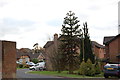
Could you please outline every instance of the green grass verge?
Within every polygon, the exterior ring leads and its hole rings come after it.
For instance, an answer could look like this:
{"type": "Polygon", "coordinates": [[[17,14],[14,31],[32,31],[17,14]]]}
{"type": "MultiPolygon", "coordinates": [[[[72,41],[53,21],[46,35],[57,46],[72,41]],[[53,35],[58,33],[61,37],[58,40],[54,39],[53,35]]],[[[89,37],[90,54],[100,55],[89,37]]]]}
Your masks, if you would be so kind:
{"type": "Polygon", "coordinates": [[[103,76],[103,74],[101,74],[94,76],[86,76],[75,74],[68,74],[68,71],[64,71],[60,73],[59,73],[56,71],[30,71],[27,73],[39,74],[46,75],[50,75],[54,76],[63,77],[76,78],[93,78],[97,77],[95,78],[99,77],[102,78],[103,76]]]}

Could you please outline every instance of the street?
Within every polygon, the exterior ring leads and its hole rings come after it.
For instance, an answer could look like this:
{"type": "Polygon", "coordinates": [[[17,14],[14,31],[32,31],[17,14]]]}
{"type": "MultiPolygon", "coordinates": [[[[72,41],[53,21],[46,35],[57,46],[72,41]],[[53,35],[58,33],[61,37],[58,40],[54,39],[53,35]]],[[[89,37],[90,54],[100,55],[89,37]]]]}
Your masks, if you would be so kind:
{"type": "Polygon", "coordinates": [[[31,74],[26,72],[30,70],[28,69],[18,69],[17,72],[16,77],[19,78],[59,78],[61,77],[48,76],[36,74],[31,74]]]}
{"type": "Polygon", "coordinates": [[[58,77],[45,75],[36,74],[26,73],[31,70],[27,69],[18,69],[17,71],[16,78],[17,76],[17,80],[75,80],[77,79],[73,79],[62,77],[58,77]]]}
{"type": "MultiPolygon", "coordinates": [[[[30,73],[27,73],[27,71],[29,71],[29,69],[19,69],[17,70],[17,74],[16,74],[17,80],[116,80],[116,79],[112,78],[112,79],[105,79],[105,78],[79,78],[79,79],[75,79],[75,78],[66,78],[66,77],[55,77],[56,76],[40,75],[40,74],[30,74],[30,73]]],[[[118,79],[117,80],[118,80],[118,79]]]]}

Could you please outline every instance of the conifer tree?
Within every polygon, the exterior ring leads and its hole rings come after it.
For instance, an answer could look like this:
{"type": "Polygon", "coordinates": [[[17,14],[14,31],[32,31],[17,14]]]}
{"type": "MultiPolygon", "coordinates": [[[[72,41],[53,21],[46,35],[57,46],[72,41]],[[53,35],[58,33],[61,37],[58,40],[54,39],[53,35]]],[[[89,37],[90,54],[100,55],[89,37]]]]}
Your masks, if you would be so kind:
{"type": "Polygon", "coordinates": [[[80,42],[78,41],[81,36],[81,29],[79,29],[80,24],[79,26],[78,22],[79,24],[79,20],[76,19],[79,17],[75,17],[75,13],[74,13],[71,11],[70,11],[65,15],[67,15],[64,19],[64,20],[61,31],[62,31],[61,37],[62,35],[61,44],[62,44],[60,50],[61,48],[61,53],[62,51],[61,55],[63,59],[62,59],[64,63],[65,61],[66,66],[65,64],[64,67],[67,67],[70,74],[73,73],[74,70],[79,61],[79,55],[76,51],[76,47],[78,47],[80,42]]]}
{"type": "Polygon", "coordinates": [[[95,62],[94,55],[92,50],[92,46],[89,34],[88,35],[88,31],[87,22],[86,22],[84,23],[83,24],[83,37],[81,41],[82,44],[83,43],[82,45],[81,43],[81,48],[80,51],[81,49],[80,53],[81,51],[80,56],[80,61],[82,62],[84,59],[85,63],[89,58],[92,62],[93,64],[95,62]],[[83,45],[84,45],[84,46],[83,47],[83,45]],[[83,48],[84,48],[85,49],[83,49],[83,48]],[[84,50],[84,53],[83,51],[84,50]]]}

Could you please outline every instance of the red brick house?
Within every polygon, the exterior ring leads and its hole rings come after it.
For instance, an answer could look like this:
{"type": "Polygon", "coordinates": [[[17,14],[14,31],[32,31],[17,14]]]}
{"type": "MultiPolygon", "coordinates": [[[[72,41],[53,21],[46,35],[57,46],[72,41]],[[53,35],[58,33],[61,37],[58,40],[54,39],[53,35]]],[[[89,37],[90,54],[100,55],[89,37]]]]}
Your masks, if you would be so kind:
{"type": "MultiPolygon", "coordinates": [[[[56,54],[54,54],[56,50],[57,49],[59,44],[60,44],[60,39],[62,39],[62,36],[58,37],[58,34],[55,34],[54,36],[54,40],[52,41],[48,41],[44,46],[45,50],[45,54],[46,66],[47,70],[53,70],[53,66],[52,64],[53,56],[56,54]]],[[[105,50],[104,46],[94,41],[92,41],[92,46],[93,52],[96,56],[97,59],[103,59],[104,58],[105,50]]],[[[77,50],[78,56],[80,53],[80,48],[78,45],[77,50]]],[[[77,39],[75,40],[80,42],[79,39],[77,39]]]]}
{"type": "Polygon", "coordinates": [[[20,48],[22,49],[17,49],[17,54],[16,52],[17,56],[16,58],[18,59],[16,60],[24,64],[27,62],[29,62],[33,59],[36,58],[40,61],[44,60],[45,58],[43,54],[43,52],[37,53],[32,53],[34,52],[30,49],[26,48],[20,48]]]}
{"type": "Polygon", "coordinates": [[[107,61],[108,59],[108,62],[116,62],[114,63],[120,62],[120,34],[116,35],[118,36],[112,36],[104,37],[104,41],[103,43],[105,46],[105,50],[106,52],[105,57],[107,61]]]}
{"type": "Polygon", "coordinates": [[[52,59],[54,56],[55,50],[57,49],[58,45],[58,34],[55,34],[54,36],[54,40],[53,41],[49,41],[44,45],[45,51],[45,58],[46,66],[47,70],[54,70],[53,67],[52,63],[52,59]]]}
{"type": "Polygon", "coordinates": [[[96,58],[99,59],[104,59],[105,51],[105,46],[104,46],[100,44],[95,41],[92,41],[92,46],[93,54],[95,54],[96,58]]]}

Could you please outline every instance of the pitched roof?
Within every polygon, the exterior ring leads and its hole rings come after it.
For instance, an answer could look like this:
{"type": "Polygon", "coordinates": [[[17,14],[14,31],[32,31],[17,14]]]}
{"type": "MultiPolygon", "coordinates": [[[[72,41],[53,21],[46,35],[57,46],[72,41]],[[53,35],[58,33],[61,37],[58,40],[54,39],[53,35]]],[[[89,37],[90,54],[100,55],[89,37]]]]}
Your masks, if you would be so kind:
{"type": "Polygon", "coordinates": [[[17,51],[27,53],[29,52],[32,52],[32,50],[28,48],[22,48],[17,51]]]}
{"type": "Polygon", "coordinates": [[[114,36],[104,37],[104,42],[102,43],[107,44],[108,44],[117,38],[120,37],[120,34],[116,35],[118,36],[114,36]]]}
{"type": "Polygon", "coordinates": [[[103,44],[107,44],[107,42],[108,42],[114,38],[116,36],[106,36],[105,38],[104,36],[103,44]]]}
{"type": "Polygon", "coordinates": [[[16,55],[17,57],[15,58],[20,58],[22,56],[29,56],[30,59],[38,58],[39,55],[43,53],[35,53],[33,54],[32,52],[28,52],[26,53],[17,51],[16,55]]]}
{"type": "Polygon", "coordinates": [[[96,47],[101,48],[106,48],[104,46],[96,42],[97,41],[92,41],[92,48],[95,44],[96,47]]]}
{"type": "Polygon", "coordinates": [[[43,48],[46,48],[50,46],[55,42],[53,41],[48,41],[44,46],[43,48]]]}

